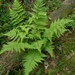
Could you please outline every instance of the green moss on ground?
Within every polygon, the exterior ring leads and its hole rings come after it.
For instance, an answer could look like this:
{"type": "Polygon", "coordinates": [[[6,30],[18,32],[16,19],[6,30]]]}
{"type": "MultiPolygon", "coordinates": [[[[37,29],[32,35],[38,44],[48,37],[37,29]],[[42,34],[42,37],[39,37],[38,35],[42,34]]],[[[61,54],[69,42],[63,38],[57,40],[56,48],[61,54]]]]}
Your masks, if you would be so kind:
{"type": "Polygon", "coordinates": [[[61,57],[59,59],[58,63],[59,73],[62,75],[75,75],[75,33],[74,35],[75,31],[74,29],[71,33],[67,34],[66,35],[62,37],[62,50],[61,57]],[[60,64],[60,65],[59,66],[59,64],[60,64]]]}

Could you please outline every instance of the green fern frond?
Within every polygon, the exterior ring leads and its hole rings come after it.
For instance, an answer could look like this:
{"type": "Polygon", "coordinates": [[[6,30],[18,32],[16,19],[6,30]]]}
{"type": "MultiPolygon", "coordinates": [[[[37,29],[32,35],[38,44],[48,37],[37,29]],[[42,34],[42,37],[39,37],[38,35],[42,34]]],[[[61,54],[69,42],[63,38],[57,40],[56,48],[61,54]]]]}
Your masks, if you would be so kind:
{"type": "Polygon", "coordinates": [[[36,49],[41,53],[42,47],[44,43],[44,40],[38,40],[34,42],[33,41],[32,46],[36,49]]]}
{"type": "Polygon", "coordinates": [[[30,37],[26,36],[29,34],[29,29],[30,31],[31,27],[29,27],[25,25],[26,26],[19,26],[16,28],[15,28],[7,33],[6,33],[3,35],[8,36],[11,40],[15,41],[16,40],[18,42],[22,41],[21,42],[25,39],[30,37]]]}
{"type": "Polygon", "coordinates": [[[59,20],[61,19],[58,19],[58,20],[51,24],[50,28],[51,34],[55,35],[54,34],[57,36],[55,37],[60,37],[66,30],[67,32],[66,28],[66,24],[73,21],[74,20],[64,19],[59,20]]]}
{"type": "Polygon", "coordinates": [[[21,29],[15,28],[14,29],[4,34],[4,35],[9,37],[10,40],[20,42],[21,41],[22,42],[26,34],[23,32],[19,30],[21,29]]]}
{"type": "Polygon", "coordinates": [[[34,7],[32,8],[33,12],[29,14],[31,14],[31,16],[28,21],[28,25],[29,24],[35,28],[31,29],[31,32],[29,33],[32,33],[27,36],[34,38],[35,39],[41,39],[42,38],[41,34],[45,31],[46,27],[47,17],[47,13],[46,15],[47,11],[46,13],[47,9],[44,5],[44,4],[43,0],[36,0],[34,4],[34,7]],[[37,34],[36,35],[36,33],[37,33],[37,34]]]}
{"type": "Polygon", "coordinates": [[[41,63],[41,61],[45,59],[42,58],[47,56],[41,53],[38,52],[40,51],[34,50],[29,50],[27,54],[27,57],[26,55],[24,59],[25,59],[24,63],[25,62],[23,65],[25,69],[24,70],[24,75],[29,75],[30,72],[37,66],[39,65],[36,63],[41,63]]]}
{"type": "Polygon", "coordinates": [[[39,41],[34,42],[30,44],[28,43],[17,42],[11,41],[13,42],[9,42],[5,45],[3,45],[3,47],[1,51],[0,50],[0,54],[5,52],[6,51],[13,51],[20,52],[22,50],[28,49],[28,50],[32,49],[36,49],[37,50],[41,53],[42,48],[41,50],[43,43],[44,45],[44,41],[43,40],[39,40],[39,41]]]}
{"type": "Polygon", "coordinates": [[[20,52],[22,50],[26,51],[24,50],[27,49],[37,49],[35,48],[34,47],[34,46],[27,43],[15,42],[8,42],[7,44],[3,45],[3,47],[1,51],[0,50],[0,54],[4,53],[6,51],[13,51],[20,52]]]}
{"type": "MultiPolygon", "coordinates": [[[[43,0],[36,0],[35,5],[34,3],[34,8],[32,8],[33,12],[34,13],[31,13],[32,18],[31,16],[29,20],[28,19],[29,24],[33,22],[37,27],[38,29],[39,26],[45,25],[46,26],[47,17],[46,12],[47,9],[44,5],[44,4],[43,0]]],[[[43,27],[44,27],[45,26],[43,26],[43,27]]]]}
{"type": "Polygon", "coordinates": [[[8,38],[13,39],[16,35],[16,29],[14,27],[14,29],[4,34],[4,35],[10,37],[8,38]]]}
{"type": "Polygon", "coordinates": [[[12,9],[10,9],[10,17],[11,15],[10,21],[11,19],[11,25],[13,26],[17,26],[25,24],[23,23],[25,18],[26,18],[25,15],[26,14],[24,9],[23,8],[17,0],[15,0],[13,4],[12,9]]]}
{"type": "Polygon", "coordinates": [[[45,46],[45,50],[50,54],[51,57],[55,56],[53,54],[53,50],[54,48],[51,43],[47,43],[46,48],[45,46]]]}
{"type": "Polygon", "coordinates": [[[49,29],[46,29],[46,31],[44,35],[45,36],[51,41],[52,39],[52,37],[57,36],[55,37],[59,37],[66,31],[68,30],[65,28],[67,23],[72,22],[74,20],[64,19],[57,19],[59,20],[55,21],[51,24],[49,29]]]}

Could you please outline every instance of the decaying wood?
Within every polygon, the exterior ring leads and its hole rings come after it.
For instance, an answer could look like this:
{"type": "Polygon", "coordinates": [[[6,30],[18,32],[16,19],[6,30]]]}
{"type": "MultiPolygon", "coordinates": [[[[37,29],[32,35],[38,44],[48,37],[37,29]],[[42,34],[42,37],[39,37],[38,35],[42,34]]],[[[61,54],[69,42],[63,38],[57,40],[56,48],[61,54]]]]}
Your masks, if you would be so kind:
{"type": "Polygon", "coordinates": [[[59,18],[61,18],[65,17],[73,11],[75,6],[75,0],[65,0],[62,4],[62,6],[58,9],[54,11],[49,13],[48,17],[50,21],[53,21],[59,18]]]}

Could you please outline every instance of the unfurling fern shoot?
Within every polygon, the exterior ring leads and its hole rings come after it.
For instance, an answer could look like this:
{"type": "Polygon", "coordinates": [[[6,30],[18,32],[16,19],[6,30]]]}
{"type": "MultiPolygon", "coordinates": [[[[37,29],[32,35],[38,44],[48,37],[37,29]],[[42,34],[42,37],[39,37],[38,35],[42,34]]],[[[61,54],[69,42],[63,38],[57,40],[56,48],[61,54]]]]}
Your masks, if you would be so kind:
{"type": "Polygon", "coordinates": [[[47,28],[47,17],[46,13],[47,11],[47,7],[45,7],[43,0],[36,0],[34,4],[34,7],[32,8],[33,12],[29,14],[31,15],[27,21],[25,21],[25,17],[26,18],[24,10],[20,4],[17,0],[15,0],[13,4],[13,8],[11,10],[10,8],[11,24],[13,27],[14,28],[7,33],[3,35],[10,37],[8,38],[10,38],[10,41],[5,44],[0,52],[0,54],[4,53],[6,51],[14,51],[14,50],[18,52],[21,52],[22,49],[25,53],[25,56],[23,62],[24,71],[24,75],[29,75],[30,72],[37,66],[38,66],[38,62],[39,63],[43,60],[45,59],[43,58],[47,56],[43,53],[43,51],[41,50],[47,51],[51,56],[52,58],[53,56],[53,45],[52,47],[53,42],[52,41],[53,37],[59,37],[66,31],[65,26],[65,24],[72,21],[73,20],[63,19],[59,20],[58,18],[58,20],[53,22],[50,26],[51,27],[47,28]]]}

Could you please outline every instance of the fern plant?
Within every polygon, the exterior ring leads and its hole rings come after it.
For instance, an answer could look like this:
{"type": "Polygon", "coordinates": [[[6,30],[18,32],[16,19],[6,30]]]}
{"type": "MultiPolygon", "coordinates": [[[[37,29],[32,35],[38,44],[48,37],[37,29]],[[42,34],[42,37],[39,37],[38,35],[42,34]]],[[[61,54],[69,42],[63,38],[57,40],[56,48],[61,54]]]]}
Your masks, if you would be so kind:
{"type": "Polygon", "coordinates": [[[14,2],[12,8],[11,10],[10,8],[10,14],[11,26],[13,27],[17,27],[17,24],[19,26],[24,24],[26,17],[26,13],[22,6],[20,4],[17,0],[14,0],[14,2]]]}
{"type": "Polygon", "coordinates": [[[53,37],[59,37],[66,31],[65,26],[66,26],[65,24],[72,21],[73,20],[63,19],[59,20],[59,19],[51,24],[49,28],[47,28],[47,17],[46,12],[47,8],[46,8],[44,3],[43,0],[36,0],[33,9],[32,7],[33,12],[29,14],[31,14],[31,15],[28,20],[24,22],[25,14],[24,16],[25,12],[23,10],[22,6],[20,4],[17,0],[15,0],[13,6],[13,7],[14,8],[10,9],[11,21],[12,19],[11,24],[16,27],[14,28],[7,33],[3,35],[10,37],[9,38],[9,42],[8,40],[7,44],[5,44],[0,52],[0,54],[4,53],[6,51],[14,51],[14,50],[18,52],[21,52],[22,49],[25,53],[24,59],[23,62],[24,71],[24,75],[29,75],[29,74],[38,64],[39,63],[43,60],[45,59],[43,58],[47,56],[43,53],[43,51],[47,51],[51,56],[52,58],[53,56],[53,45],[52,47],[53,42],[52,41],[53,37]],[[15,15],[16,13],[16,17],[15,15]]]}

